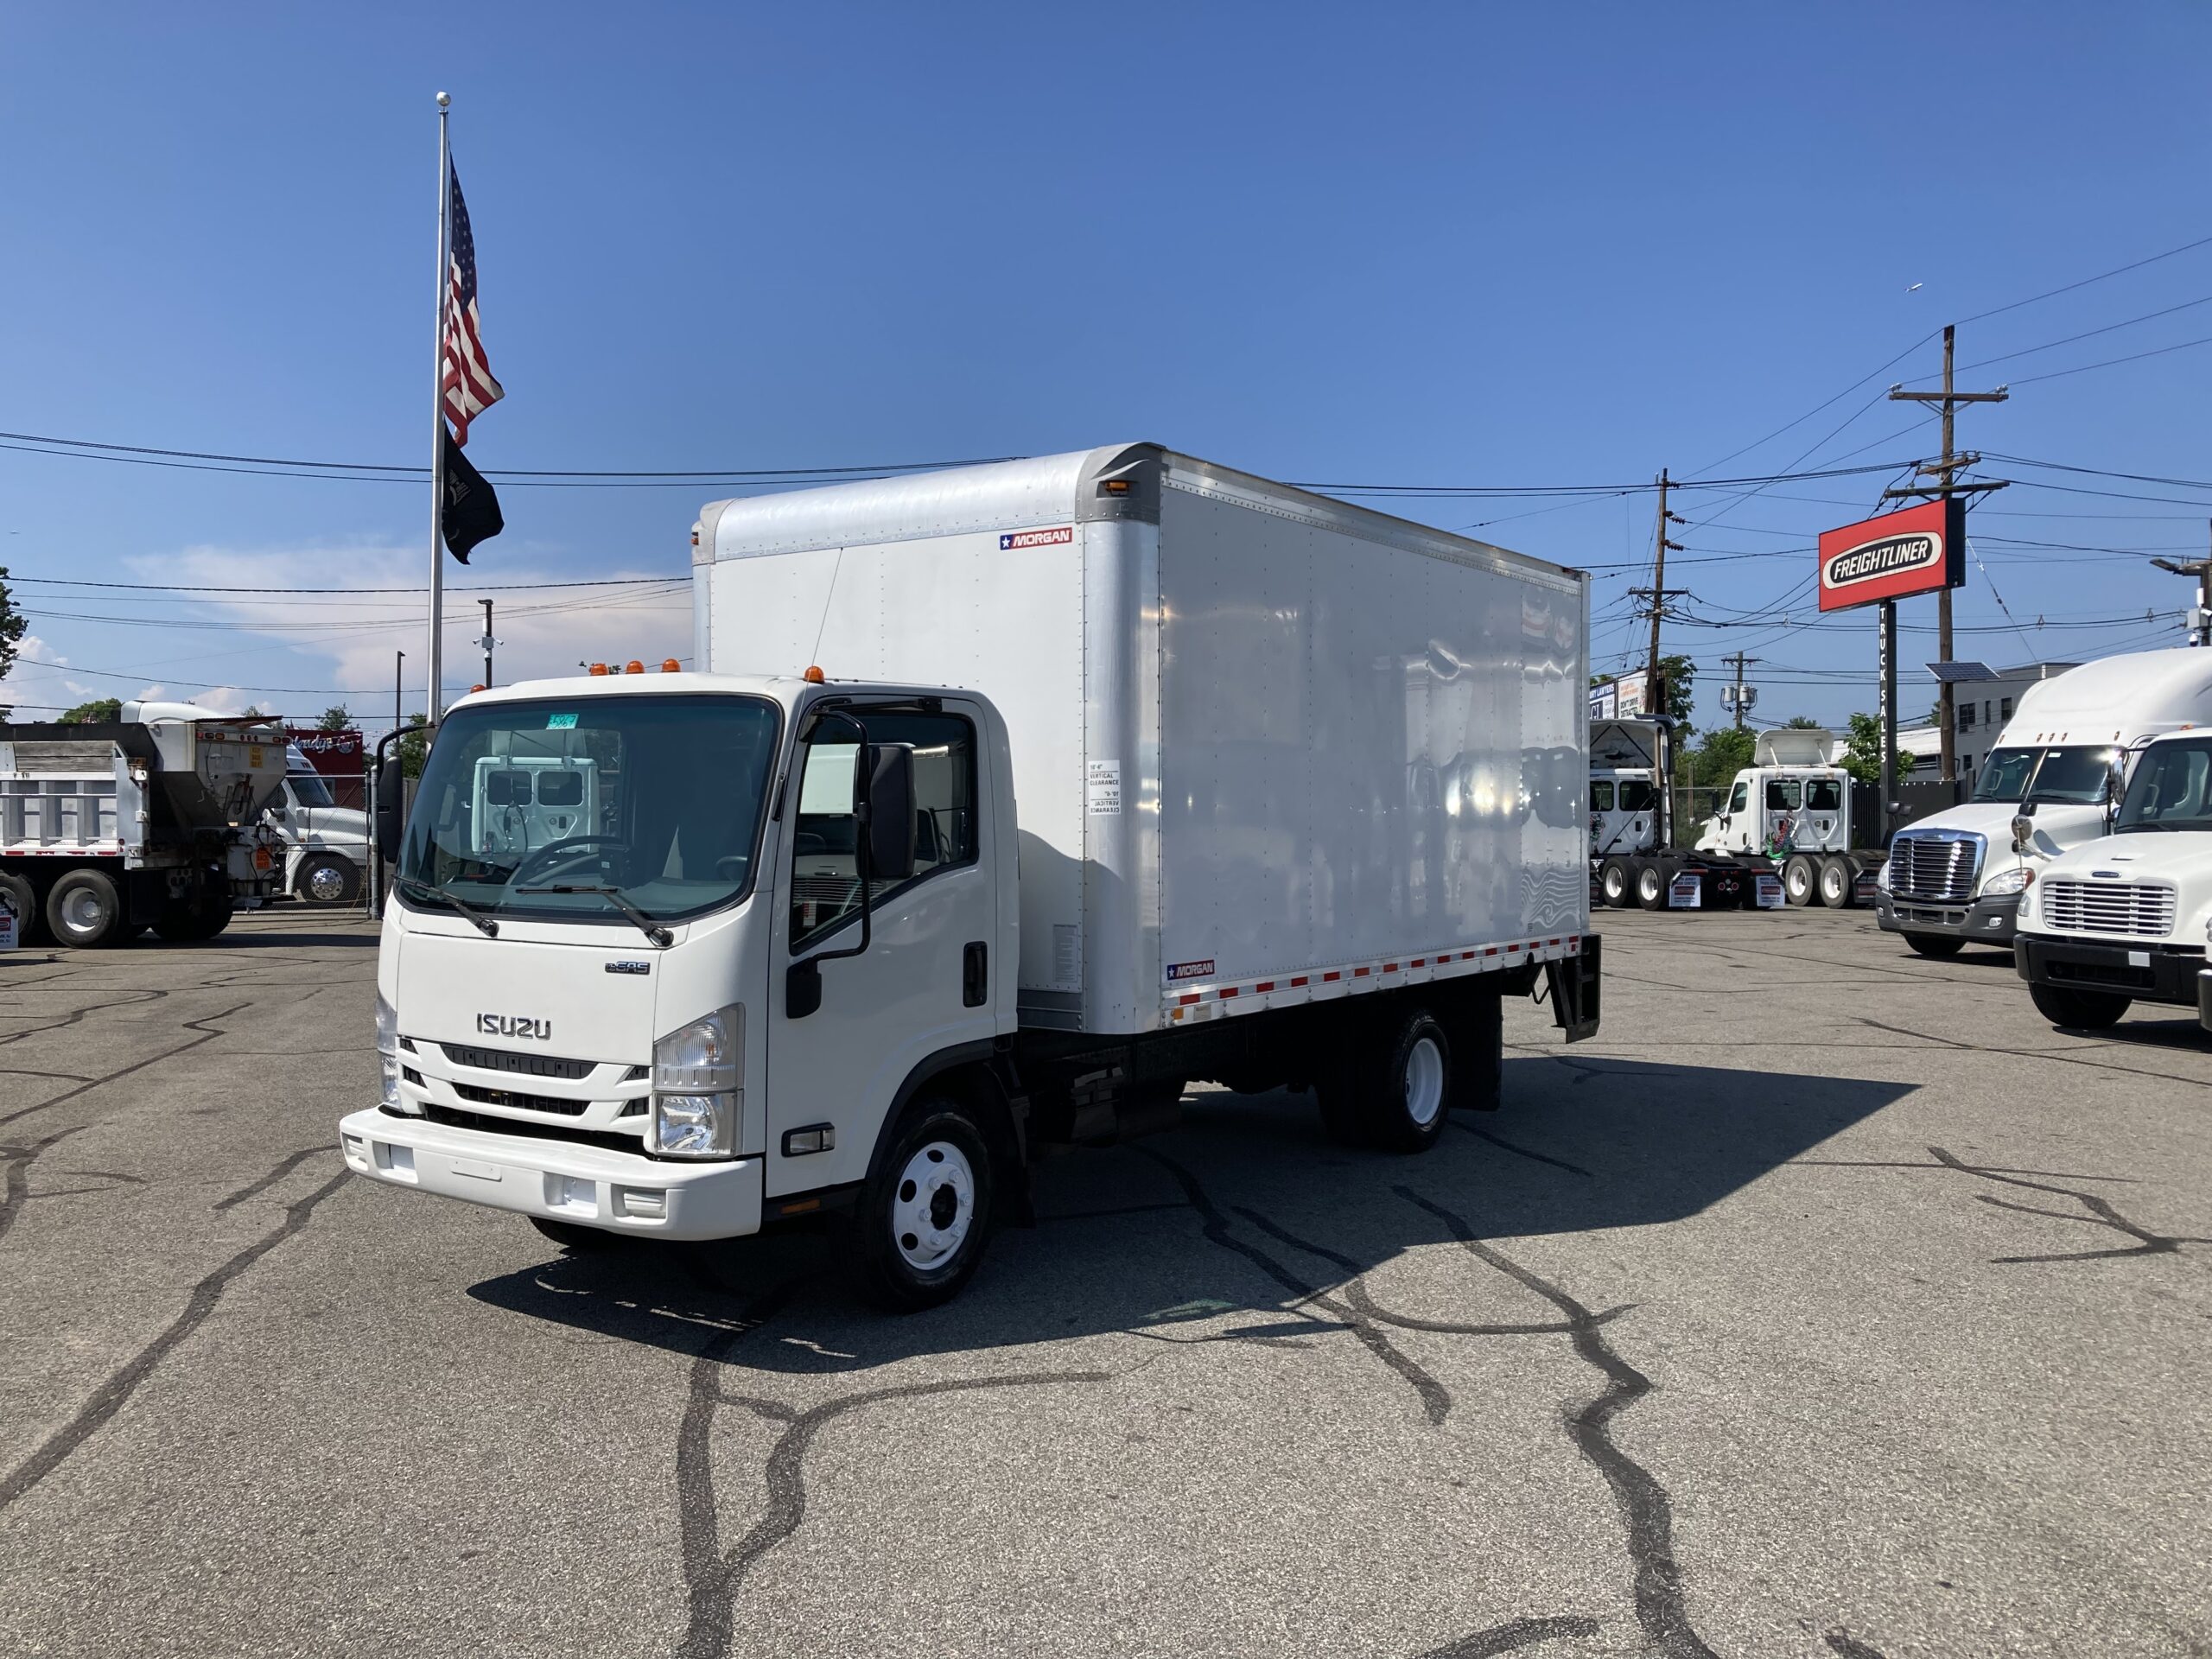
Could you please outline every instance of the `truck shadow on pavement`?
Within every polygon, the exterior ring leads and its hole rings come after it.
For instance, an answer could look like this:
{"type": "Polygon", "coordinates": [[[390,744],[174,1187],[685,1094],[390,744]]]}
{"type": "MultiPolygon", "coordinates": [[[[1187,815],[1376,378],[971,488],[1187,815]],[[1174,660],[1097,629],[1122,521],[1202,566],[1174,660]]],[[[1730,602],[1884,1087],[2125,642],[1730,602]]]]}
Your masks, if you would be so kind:
{"type": "MultiPolygon", "coordinates": [[[[1456,1116],[1441,1147],[1418,1159],[1345,1152],[1325,1141],[1310,1099],[1193,1093],[1181,1128],[1125,1147],[1053,1158],[1037,1171],[1038,1227],[1003,1231],[965,1295],[947,1306],[900,1319],[875,1313],[847,1287],[836,1236],[789,1235],[713,1246],[627,1249],[569,1255],[473,1286],[470,1295],[495,1308],[683,1354],[692,1361],[672,1470],[688,1593],[683,1659],[732,1653],[746,1585],[755,1566],[798,1529],[808,1510],[808,1449],[832,1419],[893,1401],[970,1390],[1107,1390],[1179,1344],[1309,1350],[1351,1339],[1374,1364],[1377,1402],[1440,1430],[1456,1402],[1434,1370],[1440,1340],[1562,1343],[1589,1370],[1589,1394],[1560,1408],[1560,1428],[1611,1491],[1632,1574],[1629,1606],[1528,1612],[1457,1637],[1423,1659],[1465,1659],[1586,1639],[1632,1619],[1645,1651],[1692,1659],[1715,1654],[1696,1627],[1672,1538],[1673,1499],[1664,1480],[1613,1440],[1613,1421],[1655,1387],[1633,1362],[1633,1306],[1600,1301],[1605,1287],[1553,1282],[1494,1241],[1658,1223],[1692,1216],[1907,1093],[1914,1085],[1554,1055],[1508,1061],[1503,1109],[1456,1116]],[[764,1465],[741,1473],[715,1446],[733,1415],[766,1425],[773,1439],[764,1465]],[[1419,1251],[1414,1285],[1370,1286],[1370,1275],[1419,1251]],[[972,1356],[1026,1349],[1009,1367],[977,1366],[972,1356]],[[1128,1346],[1061,1347],[1068,1338],[1128,1338],[1128,1346]],[[727,1536],[721,1491],[751,1524],[727,1536]],[[1431,1303],[1419,1315],[1385,1305],[1403,1299],[1431,1303]]],[[[1826,1645],[1852,1659],[1880,1659],[1880,1651],[1843,1629],[1827,1629],[1826,1645]]]]}

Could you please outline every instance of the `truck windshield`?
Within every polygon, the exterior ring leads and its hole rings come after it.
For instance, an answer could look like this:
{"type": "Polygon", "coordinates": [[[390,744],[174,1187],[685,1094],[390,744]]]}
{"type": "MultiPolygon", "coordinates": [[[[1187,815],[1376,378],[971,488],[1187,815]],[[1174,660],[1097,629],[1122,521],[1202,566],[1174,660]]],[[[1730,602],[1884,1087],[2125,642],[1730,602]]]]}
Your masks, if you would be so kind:
{"type": "Polygon", "coordinates": [[[751,887],[765,794],[780,734],[780,712],[772,702],[742,696],[639,694],[483,704],[454,711],[437,731],[407,823],[398,868],[411,902],[435,907],[428,892],[447,893],[480,912],[633,925],[604,888],[655,921],[687,919],[741,898],[751,887]]]}
{"type": "Polygon", "coordinates": [[[311,770],[288,772],[287,782],[297,804],[305,807],[331,807],[336,804],[321,775],[311,770]]]}
{"type": "Polygon", "coordinates": [[[1992,751],[1980,772],[1972,798],[1974,802],[2021,803],[2032,801],[2095,805],[2104,801],[2107,772],[2120,754],[2114,748],[2084,747],[2000,747],[1992,751]]]}
{"type": "Polygon", "coordinates": [[[2138,765],[2118,814],[2114,829],[2120,833],[2166,830],[2212,831],[2212,742],[2190,741],[2158,744],[2148,750],[2138,765]]]}

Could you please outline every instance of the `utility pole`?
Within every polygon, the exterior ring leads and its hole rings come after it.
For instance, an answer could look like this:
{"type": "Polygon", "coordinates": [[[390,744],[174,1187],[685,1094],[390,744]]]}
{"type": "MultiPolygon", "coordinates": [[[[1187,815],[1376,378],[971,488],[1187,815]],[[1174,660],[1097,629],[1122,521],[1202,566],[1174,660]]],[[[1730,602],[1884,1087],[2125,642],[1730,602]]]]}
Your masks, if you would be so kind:
{"type": "Polygon", "coordinates": [[[1745,726],[1746,704],[1745,695],[1744,672],[1747,665],[1764,660],[1749,657],[1740,652],[1723,658],[1721,661],[1733,666],[1735,672],[1732,704],[1734,714],[1734,728],[1740,733],[1745,726]]]}
{"type": "MultiPolygon", "coordinates": [[[[1664,467],[1656,481],[1657,499],[1655,525],[1655,566],[1652,587],[1629,589],[1629,596],[1647,601],[1650,622],[1650,638],[1645,679],[1644,715],[1665,720],[1669,709],[1661,671],[1661,624],[1668,599],[1685,594],[1687,590],[1669,590],[1664,584],[1664,558],[1667,550],[1683,551],[1682,545],[1668,538],[1669,524],[1682,524],[1688,522],[1669,511],[1667,504],[1672,480],[1664,467]]],[[[1665,775],[1658,781],[1667,807],[1665,829],[1670,837],[1675,817],[1673,808],[1673,772],[1674,745],[1669,735],[1663,748],[1665,775]]]]}
{"type": "Polygon", "coordinates": [[[403,723],[404,666],[406,653],[403,651],[396,652],[394,719],[394,729],[397,731],[403,723]]]}
{"type": "MultiPolygon", "coordinates": [[[[1936,475],[1941,482],[1935,487],[1911,486],[1884,491],[1884,498],[1947,499],[1956,495],[2004,487],[2002,481],[1961,486],[1955,482],[1955,473],[1980,463],[1980,454],[1956,455],[1954,441],[1955,411],[1958,404],[2002,403],[2008,398],[2008,388],[2001,385],[1987,392],[1957,392],[1954,382],[1955,325],[1946,325],[1943,333],[1943,366],[1942,391],[1910,391],[1898,385],[1888,390],[1891,401],[1914,401],[1940,410],[1942,423],[1942,458],[1938,462],[1916,467],[1918,475],[1936,475]]],[[[1955,688],[1948,677],[1941,683],[1941,768],[1943,783],[1955,782],[1955,688]]],[[[1939,658],[1947,664],[1953,659],[1952,591],[1946,587],[1938,593],[1939,658]]]]}
{"type": "Polygon", "coordinates": [[[2175,574],[2196,576],[2199,582],[2199,597],[2190,627],[2190,645],[2200,647],[2212,646],[2212,556],[2203,559],[2182,562],[2154,557],[2150,561],[2154,566],[2175,574]]]}
{"type": "Polygon", "coordinates": [[[487,598],[480,601],[485,612],[484,632],[480,644],[483,653],[484,684],[488,688],[493,684],[493,649],[496,642],[493,635],[493,600],[487,598]]]}

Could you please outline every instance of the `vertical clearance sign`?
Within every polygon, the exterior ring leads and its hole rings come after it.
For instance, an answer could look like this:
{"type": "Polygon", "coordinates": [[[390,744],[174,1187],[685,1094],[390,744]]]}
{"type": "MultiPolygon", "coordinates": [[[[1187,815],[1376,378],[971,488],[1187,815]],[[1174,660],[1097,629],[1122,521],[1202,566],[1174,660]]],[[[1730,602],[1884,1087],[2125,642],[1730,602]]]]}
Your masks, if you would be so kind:
{"type": "Polygon", "coordinates": [[[1963,586],[1965,548],[1963,499],[1954,495],[1822,533],[1819,538],[1819,607],[1823,613],[1963,586]]]}

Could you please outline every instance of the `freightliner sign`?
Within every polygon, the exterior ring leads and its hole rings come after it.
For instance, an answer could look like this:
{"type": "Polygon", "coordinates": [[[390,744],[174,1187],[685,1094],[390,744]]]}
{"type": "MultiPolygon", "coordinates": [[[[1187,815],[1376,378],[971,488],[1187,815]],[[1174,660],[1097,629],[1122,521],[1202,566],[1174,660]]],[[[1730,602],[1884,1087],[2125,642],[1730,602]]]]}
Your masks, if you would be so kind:
{"type": "Polygon", "coordinates": [[[1936,591],[1964,584],[1964,500],[1954,497],[1925,503],[1823,533],[1819,537],[1819,608],[1824,612],[1936,591]]]}

